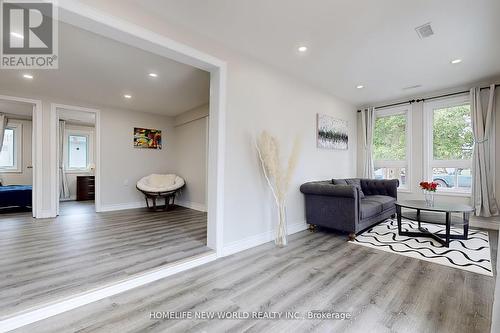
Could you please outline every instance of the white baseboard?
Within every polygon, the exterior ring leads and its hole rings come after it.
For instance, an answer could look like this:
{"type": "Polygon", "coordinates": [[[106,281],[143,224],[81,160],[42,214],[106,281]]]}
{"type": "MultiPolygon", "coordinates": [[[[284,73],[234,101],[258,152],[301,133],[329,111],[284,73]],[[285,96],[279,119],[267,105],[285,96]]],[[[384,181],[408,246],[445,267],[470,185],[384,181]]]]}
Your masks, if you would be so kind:
{"type": "Polygon", "coordinates": [[[128,279],[110,284],[104,287],[98,288],[82,293],[16,314],[6,319],[0,321],[0,333],[7,332],[33,323],[74,309],[91,303],[161,279],[186,270],[199,266],[217,259],[216,253],[212,251],[193,257],[166,265],[157,269],[141,274],[135,276],[128,279]]]}
{"type": "Polygon", "coordinates": [[[195,210],[205,212],[207,212],[206,205],[198,203],[187,201],[180,200],[176,200],[175,203],[177,205],[195,210]]]}
{"type": "MultiPolygon", "coordinates": [[[[143,208],[147,206],[144,200],[139,202],[135,202],[115,204],[102,204],[100,211],[102,212],[117,211],[121,210],[134,209],[143,208]]],[[[206,212],[206,206],[202,204],[186,201],[177,201],[176,199],[175,203],[176,205],[188,208],[199,211],[206,212]]]]}
{"type": "MultiPolygon", "coordinates": [[[[235,241],[223,246],[222,256],[226,256],[240,252],[269,242],[274,239],[274,232],[275,231],[272,230],[245,238],[241,240],[235,241]]],[[[290,235],[307,229],[307,224],[304,222],[301,222],[288,225],[288,234],[290,235]]]]}
{"type": "Polygon", "coordinates": [[[51,210],[45,210],[41,209],[43,210],[39,210],[37,216],[36,214],[36,218],[40,219],[41,218],[54,218],[55,216],[54,212],[51,210]]]}
{"type": "Polygon", "coordinates": [[[135,209],[146,207],[146,205],[145,201],[141,201],[139,202],[122,203],[116,204],[102,204],[101,207],[100,211],[103,212],[116,211],[120,210],[135,209]]]}

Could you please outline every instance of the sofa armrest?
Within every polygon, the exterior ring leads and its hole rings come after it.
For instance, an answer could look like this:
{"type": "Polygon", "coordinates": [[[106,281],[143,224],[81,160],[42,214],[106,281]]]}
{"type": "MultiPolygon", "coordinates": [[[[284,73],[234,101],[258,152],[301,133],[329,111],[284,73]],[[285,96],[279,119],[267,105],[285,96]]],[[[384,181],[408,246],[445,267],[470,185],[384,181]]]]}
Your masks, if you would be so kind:
{"type": "Polygon", "coordinates": [[[399,185],[399,180],[395,179],[361,179],[361,184],[362,190],[365,195],[385,195],[393,197],[397,199],[397,189],[399,185]]]}
{"type": "Polygon", "coordinates": [[[309,182],[302,185],[301,184],[300,191],[304,194],[320,195],[329,196],[342,197],[353,198],[357,199],[359,197],[358,190],[355,186],[349,185],[335,185],[328,181],[321,181],[319,182],[309,182]]]}

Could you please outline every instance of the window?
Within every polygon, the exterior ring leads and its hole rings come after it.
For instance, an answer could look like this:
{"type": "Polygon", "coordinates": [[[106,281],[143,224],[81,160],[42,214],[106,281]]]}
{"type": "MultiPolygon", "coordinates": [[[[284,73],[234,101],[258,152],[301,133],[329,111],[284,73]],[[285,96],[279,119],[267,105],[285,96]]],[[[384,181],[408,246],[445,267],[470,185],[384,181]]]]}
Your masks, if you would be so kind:
{"type": "Polygon", "coordinates": [[[430,125],[424,127],[426,143],[426,178],[435,181],[439,184],[438,191],[445,192],[470,193],[471,189],[471,164],[473,144],[473,134],[471,122],[471,117],[470,104],[467,97],[459,97],[426,103],[425,108],[425,123],[430,125]]]}
{"type": "Polygon", "coordinates": [[[22,128],[21,124],[15,124],[9,123],[4,132],[4,138],[0,153],[0,168],[1,172],[22,172],[21,167],[22,163],[21,158],[21,148],[22,128]]]}
{"type": "Polygon", "coordinates": [[[68,135],[68,170],[82,170],[87,169],[88,165],[88,137],[84,135],[68,135]]]}
{"type": "Polygon", "coordinates": [[[408,189],[409,153],[409,140],[410,136],[409,131],[411,127],[409,124],[410,115],[408,106],[386,109],[376,110],[376,116],[373,140],[373,149],[375,176],[376,179],[399,179],[400,183],[400,188],[408,189]]]}

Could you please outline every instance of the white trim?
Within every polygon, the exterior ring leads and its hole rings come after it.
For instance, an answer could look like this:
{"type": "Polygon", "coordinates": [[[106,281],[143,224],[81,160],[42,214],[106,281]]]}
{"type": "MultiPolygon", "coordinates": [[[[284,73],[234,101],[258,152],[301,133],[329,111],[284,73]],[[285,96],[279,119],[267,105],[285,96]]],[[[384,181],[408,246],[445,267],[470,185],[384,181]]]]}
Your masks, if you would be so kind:
{"type": "Polygon", "coordinates": [[[59,171],[58,126],[59,118],[57,114],[57,109],[69,110],[94,113],[95,115],[95,141],[94,145],[95,167],[94,173],[95,179],[95,211],[98,212],[102,211],[101,204],[101,135],[100,110],[91,108],[69,105],[55,103],[51,103],[50,106],[51,132],[50,137],[52,157],[51,158],[51,175],[52,179],[51,184],[51,191],[52,195],[51,202],[51,207],[52,217],[59,215],[59,171]]]}
{"type": "Polygon", "coordinates": [[[0,100],[14,101],[27,103],[33,105],[32,122],[32,161],[33,171],[32,194],[32,217],[39,218],[45,217],[42,208],[43,197],[42,188],[43,172],[42,174],[43,146],[43,116],[42,101],[40,100],[4,95],[0,95],[0,100]]]}
{"type": "Polygon", "coordinates": [[[413,188],[412,183],[413,172],[412,159],[413,151],[412,153],[413,134],[412,136],[413,122],[412,116],[413,104],[404,104],[406,105],[384,108],[375,110],[375,122],[377,118],[387,117],[397,115],[406,115],[406,159],[398,161],[382,160],[374,160],[374,168],[404,168],[406,173],[405,177],[406,184],[404,185],[400,184],[399,190],[407,192],[411,192],[413,188]]]}
{"type": "Polygon", "coordinates": [[[205,204],[198,203],[189,201],[180,200],[176,200],[175,203],[177,205],[191,209],[203,212],[207,212],[207,208],[205,204]]]}
{"type": "MultiPolygon", "coordinates": [[[[64,140],[67,140],[67,147],[69,151],[69,136],[81,136],[86,137],[87,141],[87,164],[85,168],[69,168],[69,154],[67,150],[65,153],[64,159],[64,163],[66,170],[66,174],[85,173],[89,173],[93,172],[89,169],[89,165],[95,163],[95,126],[85,126],[89,129],[80,129],[70,128],[76,125],[68,125],[67,123],[65,133],[64,140]]],[[[78,126],[82,128],[83,126],[78,126]]]]}
{"type": "Polygon", "coordinates": [[[134,209],[142,208],[146,207],[146,205],[145,201],[141,201],[139,202],[120,203],[116,204],[103,204],[102,203],[100,212],[106,212],[123,210],[134,209]]]}
{"type": "MultiPolygon", "coordinates": [[[[433,115],[434,110],[466,104],[470,104],[470,100],[469,95],[465,94],[459,96],[443,98],[438,100],[433,100],[428,102],[424,102],[423,109],[423,125],[422,123],[423,131],[423,178],[426,180],[432,180],[433,176],[432,168],[455,168],[470,169],[472,166],[472,160],[434,160],[433,153],[433,115]]],[[[440,195],[457,196],[470,197],[472,192],[451,188],[441,189],[438,187],[436,194],[440,195]]]]}
{"type": "Polygon", "coordinates": [[[33,323],[77,308],[105,298],[110,297],[129,290],[167,277],[180,272],[214,261],[218,258],[214,252],[208,252],[200,255],[166,265],[160,268],[141,273],[117,283],[115,282],[108,285],[75,295],[68,298],[56,301],[37,308],[33,308],[14,315],[0,322],[0,332],[7,332],[33,323]]]}
{"type": "MultiPolygon", "coordinates": [[[[103,204],[101,207],[101,212],[117,211],[122,210],[134,209],[145,208],[146,206],[145,200],[141,200],[143,201],[125,203],[111,204],[103,204]]],[[[175,203],[176,205],[203,212],[207,212],[206,205],[198,203],[187,201],[182,201],[176,200],[175,203]]]]}
{"type": "MultiPolygon", "coordinates": [[[[24,171],[23,160],[23,155],[24,151],[23,146],[23,126],[22,122],[15,120],[11,120],[6,124],[5,130],[9,129],[14,131],[13,145],[14,151],[13,153],[14,165],[13,167],[0,167],[0,173],[21,173],[24,171]]],[[[4,147],[2,146],[0,150],[4,147]]]]}
{"type": "MultiPolygon", "coordinates": [[[[245,238],[244,239],[232,242],[224,246],[223,252],[223,256],[227,256],[249,249],[269,242],[274,239],[274,232],[275,231],[272,230],[245,238]]],[[[300,223],[295,223],[288,226],[288,235],[290,235],[307,229],[307,224],[304,222],[298,222],[300,223]]]]}
{"type": "Polygon", "coordinates": [[[224,199],[225,130],[226,88],[227,66],[224,61],[159,34],[104,12],[95,9],[76,0],[67,0],[59,2],[59,20],[92,32],[170,59],[210,72],[211,77],[210,84],[210,97],[209,112],[210,116],[209,129],[208,194],[208,213],[207,246],[216,250],[218,255],[222,254],[223,245],[224,199]]]}

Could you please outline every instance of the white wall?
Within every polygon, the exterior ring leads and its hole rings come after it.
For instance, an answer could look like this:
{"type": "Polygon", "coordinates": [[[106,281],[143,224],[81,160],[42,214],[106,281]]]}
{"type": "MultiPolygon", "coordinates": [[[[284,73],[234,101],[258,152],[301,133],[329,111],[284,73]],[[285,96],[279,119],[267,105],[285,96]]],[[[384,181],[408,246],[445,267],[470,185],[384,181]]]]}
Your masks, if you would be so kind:
{"type": "Polygon", "coordinates": [[[103,109],[101,114],[101,202],[104,209],[118,206],[131,207],[144,202],[144,197],[136,188],[136,183],[139,179],[152,173],[169,173],[174,171],[174,165],[173,146],[175,145],[173,133],[173,122],[172,118],[158,115],[120,110],[103,109]],[[134,127],[153,128],[162,130],[162,150],[134,148],[133,143],[134,127]]]}
{"type": "MultiPolygon", "coordinates": [[[[424,124],[424,103],[413,103],[410,109],[412,119],[411,160],[409,183],[412,188],[410,192],[398,191],[398,197],[402,199],[423,199],[423,195],[418,186],[419,182],[424,180],[423,149],[423,129],[426,124],[424,124]]],[[[500,198],[500,101],[500,89],[496,90],[496,128],[497,132],[496,139],[496,168],[497,172],[496,185],[497,202],[500,198]]],[[[485,218],[477,217],[471,217],[471,224],[483,227],[497,229],[500,225],[500,217],[485,218]]],[[[437,193],[435,200],[447,202],[456,202],[470,204],[470,197],[441,194],[437,193]]],[[[362,175],[363,160],[362,156],[361,133],[361,116],[358,114],[358,138],[360,141],[358,152],[358,159],[359,163],[357,168],[358,176],[362,175]]],[[[427,96],[439,95],[456,91],[463,91],[469,88],[460,87],[455,89],[427,94],[427,96]]],[[[482,90],[483,98],[487,98],[488,90],[482,90]]],[[[377,105],[391,104],[395,101],[389,101],[387,102],[377,103],[377,105]]],[[[487,83],[476,84],[473,86],[488,86],[491,82],[487,83]]],[[[492,82],[500,82],[494,79],[492,82]]]]}
{"type": "Polygon", "coordinates": [[[0,173],[0,177],[4,185],[32,185],[32,140],[32,120],[19,120],[13,117],[12,116],[8,122],[8,125],[12,123],[21,124],[22,126],[22,155],[21,159],[22,163],[21,172],[0,173]]]}
{"type": "Polygon", "coordinates": [[[291,187],[288,203],[288,218],[290,224],[305,222],[303,197],[299,190],[299,184],[310,180],[355,176],[356,160],[355,152],[356,142],[356,114],[354,106],[295,79],[273,68],[247,57],[203,36],[185,30],[179,27],[154,17],[154,13],[144,13],[139,6],[125,2],[86,0],[80,2],[185,44],[223,60],[227,63],[227,81],[225,176],[224,198],[225,202],[224,219],[224,244],[240,241],[251,237],[269,233],[276,223],[272,200],[263,178],[254,147],[253,141],[256,134],[265,129],[276,135],[282,144],[283,152],[287,152],[293,139],[297,135],[301,136],[303,146],[299,165],[291,187]],[[316,148],[315,137],[315,113],[324,113],[349,121],[350,147],[349,151],[324,151],[316,148]]]}
{"type": "Polygon", "coordinates": [[[174,162],[176,173],[186,180],[186,185],[178,199],[178,202],[186,206],[202,210],[206,210],[207,201],[206,197],[207,185],[207,167],[208,123],[209,109],[208,104],[204,106],[185,112],[175,117],[174,122],[174,132],[175,144],[173,148],[175,158],[174,162]]]}

